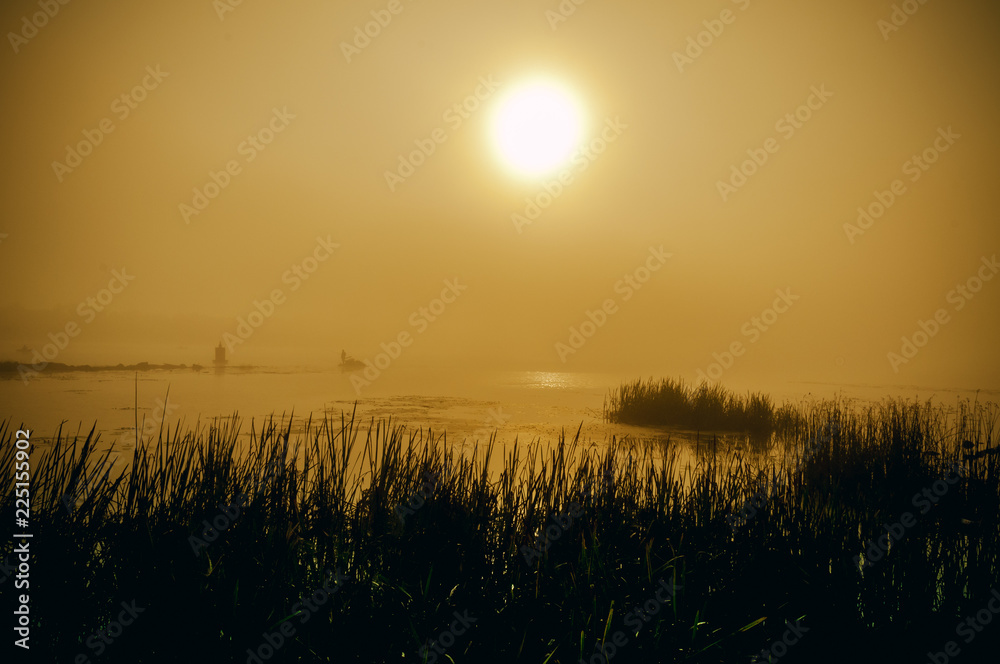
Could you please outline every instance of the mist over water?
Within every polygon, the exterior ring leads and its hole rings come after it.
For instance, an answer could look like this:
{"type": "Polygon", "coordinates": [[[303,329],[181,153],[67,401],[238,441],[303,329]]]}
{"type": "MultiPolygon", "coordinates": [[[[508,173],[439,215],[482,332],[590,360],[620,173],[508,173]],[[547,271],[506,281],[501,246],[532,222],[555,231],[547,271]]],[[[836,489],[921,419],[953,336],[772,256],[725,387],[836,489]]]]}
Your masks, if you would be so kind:
{"type": "MultiPolygon", "coordinates": [[[[977,0],[719,0],[715,2],[576,0],[301,2],[11,0],[0,4],[3,172],[0,184],[0,512],[13,516],[0,540],[0,596],[17,586],[13,624],[25,661],[154,664],[162,662],[406,662],[686,664],[956,661],[955,622],[1000,599],[1000,237],[995,190],[1000,176],[1000,2],[977,0]],[[332,574],[341,581],[314,609],[303,598],[332,574]],[[127,626],[120,607],[130,601],[146,613],[127,626]]],[[[996,660],[997,620],[972,644],[961,644],[961,664],[996,660]]]]}
{"type": "MultiPolygon", "coordinates": [[[[144,438],[154,437],[161,424],[193,428],[238,414],[246,434],[252,421],[258,425],[270,417],[286,421],[294,414],[293,431],[300,431],[309,417],[318,422],[325,416],[338,421],[343,413],[349,418],[356,408],[356,419],[365,425],[371,418],[404,425],[411,431],[431,429],[435,436],[445,434],[449,444],[461,446],[485,440],[496,431],[499,441],[554,443],[563,431],[572,437],[581,426],[580,440],[603,445],[614,435],[657,441],[694,439],[697,433],[671,428],[606,424],[602,407],[609,391],[637,377],[626,374],[528,371],[461,371],[450,368],[393,366],[368,385],[356,390],[347,374],[334,367],[233,366],[220,371],[211,368],[140,371],[94,371],[46,372],[26,386],[14,377],[0,381],[0,417],[32,423],[39,441],[52,436],[63,422],[64,431],[88,431],[94,423],[102,434],[102,447],[113,441],[128,452],[135,440],[136,414],[144,438]]],[[[889,397],[949,404],[960,398],[976,398],[977,391],[930,387],[777,382],[769,384],[726,385],[738,393],[763,391],[778,405],[785,402],[800,404],[835,398],[863,406],[889,397]]],[[[980,399],[997,400],[1000,391],[979,390],[980,399]]]]}

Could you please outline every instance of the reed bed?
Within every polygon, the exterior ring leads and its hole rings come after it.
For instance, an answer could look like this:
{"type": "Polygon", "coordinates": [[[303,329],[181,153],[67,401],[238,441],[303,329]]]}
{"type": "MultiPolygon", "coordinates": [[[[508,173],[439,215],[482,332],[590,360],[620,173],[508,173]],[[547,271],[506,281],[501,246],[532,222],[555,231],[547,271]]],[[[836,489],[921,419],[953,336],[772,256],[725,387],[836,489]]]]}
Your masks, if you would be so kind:
{"type": "MultiPolygon", "coordinates": [[[[193,431],[165,428],[154,439],[138,441],[127,471],[115,473],[107,453],[96,455],[97,434],[59,436],[35,456],[32,486],[32,655],[37,661],[148,662],[243,662],[287,622],[295,631],[264,662],[314,662],[749,662],[797,622],[809,631],[780,658],[782,662],[926,661],[926,653],[944,650],[958,621],[985,608],[1000,577],[1000,482],[996,405],[962,401],[954,408],[888,401],[862,409],[828,401],[797,412],[788,435],[770,438],[769,456],[718,449],[679,469],[676,446],[658,452],[616,441],[594,448],[564,435],[550,445],[512,446],[499,473],[488,473],[496,437],[464,457],[442,437],[385,422],[356,423],[353,415],[307,423],[299,436],[281,421],[251,422],[249,449],[238,447],[243,426],[237,419],[193,431]],[[853,559],[906,510],[916,514],[917,523],[877,562],[860,572],[853,559]],[[145,609],[98,657],[86,640],[117,615],[124,600],[145,609]],[[957,462],[965,475],[924,515],[912,505],[912,496],[942,479],[957,462]],[[241,513],[195,556],[190,537],[203,537],[203,526],[236,502],[241,513]],[[345,580],[303,623],[299,597],[320,588],[335,569],[345,580]],[[68,509],[63,498],[89,477],[106,477],[68,509]],[[664,583],[679,586],[668,603],[649,604],[664,583]],[[458,614],[476,619],[460,634],[448,634],[458,614]],[[755,514],[732,528],[730,518],[744,509],[753,500],[755,514]],[[419,651],[433,637],[444,652],[419,651]],[[636,619],[634,609],[645,604],[648,621],[636,619]]],[[[1000,625],[992,625],[962,651],[966,662],[982,662],[1000,638],[1000,625]]],[[[0,423],[4,477],[13,478],[13,428],[0,423]]],[[[2,498],[4,513],[13,516],[13,487],[2,498]]],[[[9,577],[0,586],[9,607],[14,591],[9,577]]]]}
{"type": "Polygon", "coordinates": [[[688,385],[681,379],[666,378],[629,381],[609,393],[604,402],[604,418],[609,422],[648,426],[661,425],[682,427],[706,431],[735,431],[755,433],[787,432],[799,425],[797,410],[788,405],[775,408],[768,394],[749,392],[745,397],[735,394],[718,384],[702,383],[696,387],[688,385]]]}

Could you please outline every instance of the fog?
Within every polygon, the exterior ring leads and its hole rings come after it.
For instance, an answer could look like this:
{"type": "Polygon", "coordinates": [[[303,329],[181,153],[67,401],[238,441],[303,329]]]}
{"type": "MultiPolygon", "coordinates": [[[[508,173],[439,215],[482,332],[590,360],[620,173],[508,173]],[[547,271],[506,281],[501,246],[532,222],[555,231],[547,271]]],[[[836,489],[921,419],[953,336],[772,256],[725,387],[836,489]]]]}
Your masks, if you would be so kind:
{"type": "Polygon", "coordinates": [[[1000,388],[1000,288],[995,195],[1000,11],[995,4],[965,1],[918,4],[912,16],[884,2],[800,3],[786,0],[697,3],[607,2],[523,2],[279,3],[182,0],[170,3],[68,3],[35,30],[23,22],[40,8],[29,2],[5,3],[0,11],[9,50],[1,57],[5,159],[0,230],[0,359],[31,364],[31,350],[60,346],[51,361],[67,364],[211,363],[213,347],[224,341],[231,364],[334,366],[343,349],[364,361],[389,352],[396,366],[662,375],[750,384],[783,380],[976,388],[1000,388]],[[501,98],[521,82],[539,76],[560,82],[580,103],[584,149],[546,176],[518,176],[500,161],[490,133],[501,98]]]}

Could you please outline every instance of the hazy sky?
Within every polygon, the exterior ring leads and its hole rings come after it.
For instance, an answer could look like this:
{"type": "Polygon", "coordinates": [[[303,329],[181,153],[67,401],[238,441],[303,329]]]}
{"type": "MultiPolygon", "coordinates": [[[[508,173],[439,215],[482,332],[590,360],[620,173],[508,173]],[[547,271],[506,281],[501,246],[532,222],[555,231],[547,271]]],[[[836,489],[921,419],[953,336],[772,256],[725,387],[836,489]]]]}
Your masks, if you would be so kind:
{"type": "Polygon", "coordinates": [[[183,0],[168,3],[70,2],[44,21],[38,3],[18,0],[0,8],[6,52],[1,55],[5,159],[0,228],[0,359],[18,359],[21,345],[39,349],[68,324],[79,326],[56,362],[209,362],[213,347],[277,288],[283,297],[267,320],[230,357],[235,362],[337,362],[341,348],[370,359],[403,331],[413,336],[401,362],[576,371],[604,370],[694,378],[737,341],[743,346],[722,380],[764,378],[978,387],[1000,387],[1000,279],[987,280],[970,299],[957,291],[1000,251],[996,211],[1000,11],[994,2],[904,2],[912,17],[887,2],[762,0],[661,3],[588,0],[563,17],[558,0],[491,2],[412,0],[343,3],[183,0]],[[516,176],[499,161],[490,134],[503,95],[538,75],[559,82],[580,102],[588,143],[611,121],[614,140],[566,165],[573,178],[530,225],[513,221],[559,172],[540,178],[516,176]],[[557,348],[608,299],[613,301],[603,326],[571,355],[557,348]],[[385,174],[428,139],[435,149],[405,180],[390,187],[385,174]],[[905,363],[889,361],[937,311],[936,333],[905,363]],[[618,281],[643,269],[659,247],[670,255],[637,291],[618,281]],[[433,322],[421,312],[455,279],[464,288],[433,322]],[[123,269],[129,284],[99,311],[87,304],[123,269]],[[195,216],[182,211],[212,179],[229,183],[195,216]],[[737,188],[719,188],[751,156],[767,160],[737,188]],[[752,322],[774,304],[779,290],[798,298],[767,325],[752,322]],[[879,209],[875,191],[889,209],[855,233],[859,207],[879,209]],[[365,45],[356,32],[378,18],[387,23],[365,45]],[[90,138],[101,140],[77,161],[66,149],[90,138]],[[316,269],[305,281],[288,271],[304,263],[316,269]],[[460,116],[452,107],[464,102],[475,109],[460,116]],[[933,164],[911,162],[927,150],[933,164]]]}

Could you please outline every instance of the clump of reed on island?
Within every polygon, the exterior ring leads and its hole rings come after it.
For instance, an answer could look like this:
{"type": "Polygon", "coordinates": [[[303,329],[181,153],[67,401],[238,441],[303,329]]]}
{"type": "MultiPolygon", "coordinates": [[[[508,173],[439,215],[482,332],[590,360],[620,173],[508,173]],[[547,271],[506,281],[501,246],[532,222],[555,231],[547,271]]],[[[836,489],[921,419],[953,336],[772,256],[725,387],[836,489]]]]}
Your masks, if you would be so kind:
{"type": "Polygon", "coordinates": [[[696,387],[689,385],[680,379],[665,378],[657,380],[652,378],[646,381],[640,379],[625,383],[610,392],[604,402],[604,419],[610,422],[646,426],[673,426],[705,431],[730,431],[766,434],[777,431],[787,433],[800,424],[797,411],[788,404],[776,408],[767,394],[751,393],[741,397],[720,385],[703,382],[696,387]]]}
{"type": "MultiPolygon", "coordinates": [[[[37,661],[146,662],[250,662],[283,626],[294,631],[261,662],[599,662],[695,662],[750,662],[797,623],[808,630],[780,661],[921,661],[953,639],[955,622],[985,607],[1000,575],[1000,474],[995,405],[961,401],[956,408],[889,401],[861,410],[825,402],[798,413],[795,433],[771,440],[769,454],[719,453],[680,468],[676,445],[654,457],[647,447],[584,447],[579,440],[562,437],[548,447],[515,445],[504,457],[500,474],[487,472],[495,438],[464,458],[439,437],[382,422],[362,426],[352,416],[306,423],[298,435],[282,422],[251,423],[248,447],[237,419],[194,430],[166,429],[153,440],[138,441],[127,472],[109,473],[108,453],[96,455],[97,434],[58,436],[40,452],[32,473],[32,649],[37,661]],[[906,511],[917,513],[917,523],[877,561],[860,572],[854,559],[906,511]],[[145,609],[98,657],[86,641],[117,616],[124,600],[145,609]],[[957,462],[965,475],[924,515],[911,504],[911,497],[943,479],[957,462]],[[318,590],[335,570],[344,580],[304,621],[301,597],[318,590]],[[236,503],[241,509],[206,547],[204,527],[236,503]],[[70,511],[63,500],[84,477],[102,477],[70,511]],[[659,589],[678,585],[668,602],[653,602],[659,589]],[[420,652],[434,638],[439,649],[420,652]],[[465,627],[455,616],[476,619],[465,627]]],[[[12,429],[0,423],[0,467],[12,478],[12,429]]],[[[972,661],[996,641],[986,632],[962,652],[972,661]]],[[[2,496],[3,514],[13,514],[13,490],[2,496]]],[[[9,578],[0,585],[4,598],[12,592],[9,578]]]]}

